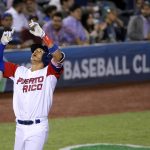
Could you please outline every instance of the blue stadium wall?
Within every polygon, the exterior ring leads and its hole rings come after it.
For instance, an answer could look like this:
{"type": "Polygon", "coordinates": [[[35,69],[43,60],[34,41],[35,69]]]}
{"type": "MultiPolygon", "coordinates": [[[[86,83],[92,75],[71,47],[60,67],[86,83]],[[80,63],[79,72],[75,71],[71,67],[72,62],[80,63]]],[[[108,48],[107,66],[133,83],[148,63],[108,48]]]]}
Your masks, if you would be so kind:
{"type": "MultiPolygon", "coordinates": [[[[125,43],[102,44],[86,46],[74,46],[61,49],[66,53],[66,58],[64,64],[64,71],[63,75],[59,81],[56,87],[68,87],[85,86],[116,83],[123,83],[135,81],[146,81],[150,80],[150,42],[123,42],[125,43]]],[[[4,55],[4,60],[28,67],[30,67],[30,61],[31,53],[29,49],[26,49],[22,51],[6,51],[4,55]]],[[[0,91],[4,92],[13,91],[13,82],[9,79],[3,79],[0,83],[0,91]]]]}

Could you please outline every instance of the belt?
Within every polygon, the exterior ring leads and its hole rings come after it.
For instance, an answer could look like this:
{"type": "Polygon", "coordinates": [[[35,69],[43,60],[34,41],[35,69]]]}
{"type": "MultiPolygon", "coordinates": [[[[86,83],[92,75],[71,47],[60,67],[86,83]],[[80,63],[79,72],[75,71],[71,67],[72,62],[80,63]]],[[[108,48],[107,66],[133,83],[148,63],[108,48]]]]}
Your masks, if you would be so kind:
{"type": "Polygon", "coordinates": [[[40,119],[36,119],[35,121],[31,120],[17,120],[18,123],[24,125],[28,125],[37,124],[41,122],[40,119]]]}

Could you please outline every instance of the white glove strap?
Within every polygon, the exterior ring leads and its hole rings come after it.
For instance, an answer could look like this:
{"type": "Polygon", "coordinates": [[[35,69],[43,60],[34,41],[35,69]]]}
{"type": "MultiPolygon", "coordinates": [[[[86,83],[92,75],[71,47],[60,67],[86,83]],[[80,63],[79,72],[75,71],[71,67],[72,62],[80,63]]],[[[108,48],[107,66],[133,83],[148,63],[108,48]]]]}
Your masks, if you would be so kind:
{"type": "Polygon", "coordinates": [[[7,43],[2,40],[1,39],[1,43],[4,45],[7,45],[7,43]]]}
{"type": "Polygon", "coordinates": [[[45,32],[43,30],[42,33],[41,37],[42,39],[45,35],[45,32]]]}

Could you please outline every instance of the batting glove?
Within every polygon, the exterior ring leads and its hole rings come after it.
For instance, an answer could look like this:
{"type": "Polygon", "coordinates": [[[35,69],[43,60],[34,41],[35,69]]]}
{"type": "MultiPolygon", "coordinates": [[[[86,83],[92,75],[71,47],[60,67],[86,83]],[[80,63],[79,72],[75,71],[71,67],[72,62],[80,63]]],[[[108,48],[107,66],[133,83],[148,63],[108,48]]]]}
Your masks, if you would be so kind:
{"type": "Polygon", "coordinates": [[[1,43],[4,45],[6,45],[12,40],[12,36],[14,32],[14,28],[13,27],[12,31],[4,31],[2,36],[1,39],[1,43]]]}
{"type": "Polygon", "coordinates": [[[29,24],[30,29],[29,32],[34,35],[42,38],[45,36],[45,33],[38,23],[33,21],[32,19],[31,22],[29,24]]]}

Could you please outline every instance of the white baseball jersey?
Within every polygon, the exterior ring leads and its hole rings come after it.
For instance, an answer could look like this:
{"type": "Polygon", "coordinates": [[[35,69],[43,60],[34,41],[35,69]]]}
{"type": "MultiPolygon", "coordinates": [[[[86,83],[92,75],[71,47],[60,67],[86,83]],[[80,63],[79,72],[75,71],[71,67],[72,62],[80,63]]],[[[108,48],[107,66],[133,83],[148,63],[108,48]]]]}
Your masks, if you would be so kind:
{"type": "Polygon", "coordinates": [[[23,66],[19,66],[9,62],[5,62],[4,77],[12,79],[14,83],[13,106],[14,112],[17,119],[28,120],[39,118],[43,118],[47,117],[52,104],[53,97],[53,93],[58,79],[63,71],[63,67],[57,68],[51,63],[49,65],[42,69],[35,71],[32,72],[31,69],[29,69],[23,66]]]}

